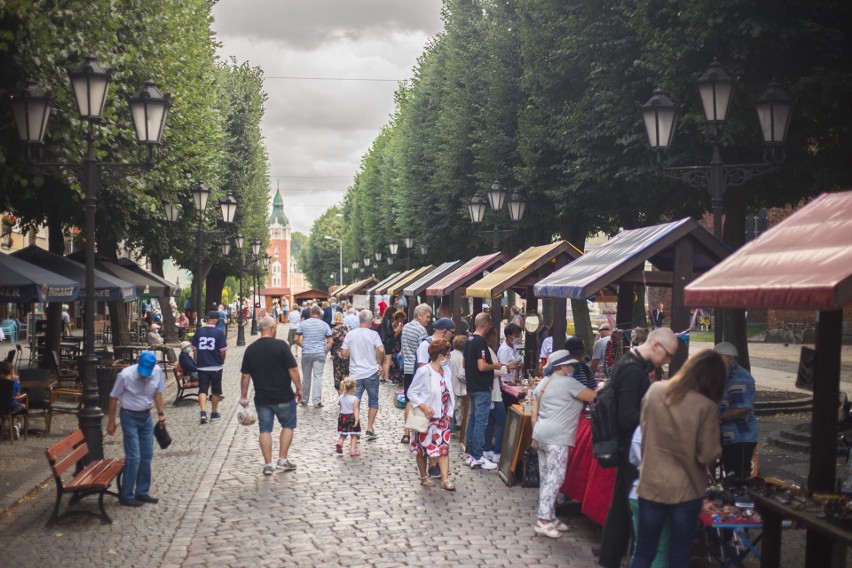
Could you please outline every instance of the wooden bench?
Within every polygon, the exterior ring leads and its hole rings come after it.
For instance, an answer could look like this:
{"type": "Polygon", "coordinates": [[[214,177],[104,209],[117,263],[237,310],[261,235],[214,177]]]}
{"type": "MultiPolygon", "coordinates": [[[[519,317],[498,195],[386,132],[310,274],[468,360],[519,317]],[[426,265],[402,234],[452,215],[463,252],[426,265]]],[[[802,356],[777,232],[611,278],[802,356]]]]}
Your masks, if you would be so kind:
{"type": "Polygon", "coordinates": [[[84,514],[99,517],[104,525],[113,522],[104,509],[103,500],[105,493],[118,497],[118,493],[108,490],[114,479],[118,478],[117,484],[120,489],[124,465],[124,458],[111,458],[92,461],[81,470],[74,474],[70,480],[63,482],[63,474],[70,468],[88,456],[89,451],[82,432],[78,429],[50,448],[45,452],[53,472],[57,494],[53,513],[47,524],[51,525],[63,517],[79,514],[84,514]],[[59,513],[62,496],[66,493],[73,494],[69,504],[78,503],[82,498],[92,494],[98,494],[100,514],[81,509],[59,513]]]}
{"type": "Polygon", "coordinates": [[[172,368],[175,375],[177,392],[175,400],[173,404],[175,406],[185,399],[193,397],[198,398],[198,391],[192,392],[187,392],[188,389],[198,389],[199,385],[199,382],[188,375],[184,374],[180,365],[176,363],[172,368]]]}

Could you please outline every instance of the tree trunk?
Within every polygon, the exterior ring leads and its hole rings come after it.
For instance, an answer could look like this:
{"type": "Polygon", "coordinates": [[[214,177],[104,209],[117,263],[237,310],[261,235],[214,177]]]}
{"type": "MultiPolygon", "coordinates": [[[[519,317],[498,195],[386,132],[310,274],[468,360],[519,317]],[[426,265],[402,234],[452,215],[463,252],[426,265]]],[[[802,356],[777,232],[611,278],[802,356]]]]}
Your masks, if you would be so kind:
{"type": "Polygon", "coordinates": [[[617,301],[616,314],[616,327],[623,330],[628,330],[634,327],[633,317],[634,313],[634,284],[620,284],[617,301]]]}
{"type": "Polygon", "coordinates": [[[646,291],[646,287],[639,285],[634,285],[634,297],[636,300],[633,305],[633,315],[632,319],[634,327],[648,327],[645,297],[646,291]]]}
{"type": "Polygon", "coordinates": [[[205,282],[206,288],[205,309],[209,309],[214,303],[218,306],[222,301],[222,293],[227,275],[226,273],[217,268],[211,267],[206,275],[205,282]]]}
{"type": "MultiPolygon", "coordinates": [[[[727,193],[725,197],[726,201],[725,206],[726,213],[723,231],[723,241],[735,250],[742,246],[744,242],[746,205],[745,200],[746,191],[733,191],[727,193]]],[[[746,369],[750,369],[750,360],[748,348],[745,310],[724,309],[720,319],[717,314],[716,322],[722,321],[722,339],[735,345],[739,354],[738,363],[746,369]]]]}
{"type": "MultiPolygon", "coordinates": [[[[127,305],[122,301],[108,302],[110,318],[110,327],[112,331],[112,337],[113,347],[130,345],[132,342],[132,338],[130,330],[130,324],[127,312],[127,305]]],[[[117,242],[116,237],[103,231],[98,236],[98,244],[97,253],[114,262],[118,260],[117,253],[117,242]]]]}
{"type": "MultiPolygon", "coordinates": [[[[586,299],[571,299],[571,305],[574,324],[574,334],[582,339],[588,352],[591,352],[594,340],[594,334],[592,330],[588,303],[586,299]]],[[[565,239],[579,250],[584,252],[585,246],[585,242],[588,230],[585,218],[575,212],[567,216],[562,234],[565,239]]]]}
{"type": "MultiPolygon", "coordinates": [[[[50,357],[52,352],[59,352],[62,332],[62,323],[61,319],[62,309],[62,303],[54,302],[47,306],[45,311],[46,325],[45,349],[42,353],[42,358],[39,362],[40,368],[50,368],[50,357]]],[[[52,208],[47,211],[48,245],[49,251],[64,256],[64,241],[61,222],[62,218],[58,211],[52,208]]],[[[81,283],[81,289],[85,283],[81,283]]]]}
{"type": "MultiPolygon", "coordinates": [[[[165,295],[158,298],[162,315],[162,323],[163,335],[165,343],[177,343],[177,332],[175,315],[171,305],[170,296],[165,295]]],[[[153,274],[163,277],[163,258],[151,254],[150,259],[153,274]]]]}

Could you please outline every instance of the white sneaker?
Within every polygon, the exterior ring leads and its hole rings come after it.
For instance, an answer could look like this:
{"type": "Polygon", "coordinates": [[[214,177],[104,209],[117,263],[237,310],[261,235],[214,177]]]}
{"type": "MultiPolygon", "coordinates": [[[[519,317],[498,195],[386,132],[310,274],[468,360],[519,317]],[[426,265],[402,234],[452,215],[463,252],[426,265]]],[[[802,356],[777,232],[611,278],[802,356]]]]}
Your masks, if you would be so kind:
{"type": "Polygon", "coordinates": [[[469,454],[466,453],[461,456],[464,463],[469,466],[471,465],[471,462],[475,461],[473,457],[469,454]]]}
{"type": "Polygon", "coordinates": [[[500,458],[501,460],[501,455],[498,453],[493,453],[493,456],[489,459],[493,462],[499,464],[500,458]]]}
{"type": "Polygon", "coordinates": [[[482,456],[490,461],[494,461],[493,457],[494,455],[493,451],[484,451],[482,456]]]}
{"type": "Polygon", "coordinates": [[[480,469],[482,466],[483,459],[477,460],[472,457],[471,457],[469,461],[465,463],[467,463],[472,469],[480,469]]]}
{"type": "Polygon", "coordinates": [[[499,465],[483,457],[480,461],[481,467],[481,469],[486,470],[493,470],[497,469],[498,466],[499,465]]]}

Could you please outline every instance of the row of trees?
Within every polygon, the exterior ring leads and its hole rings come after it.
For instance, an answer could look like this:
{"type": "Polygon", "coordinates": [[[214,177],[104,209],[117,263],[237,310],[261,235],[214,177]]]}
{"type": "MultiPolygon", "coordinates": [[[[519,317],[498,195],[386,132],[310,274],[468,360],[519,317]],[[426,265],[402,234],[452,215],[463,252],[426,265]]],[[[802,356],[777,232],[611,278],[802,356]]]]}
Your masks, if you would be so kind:
{"type": "MultiPolygon", "coordinates": [[[[465,258],[491,249],[489,242],[476,237],[466,207],[473,194],[483,195],[494,179],[523,192],[528,204],[519,232],[502,246],[511,252],[562,237],[583,249],[586,237],[599,231],[610,233],[686,216],[699,216],[709,208],[709,193],[655,175],[637,104],[646,101],[659,84],[685,106],[675,144],[674,163],[693,165],[709,163],[696,80],[716,57],[737,82],[729,125],[724,135],[724,159],[730,163],[759,162],[763,149],[753,105],[771,80],[777,79],[796,99],[784,162],[778,174],[756,179],[727,193],[725,241],[735,247],[743,243],[745,213],[750,209],[793,204],[821,192],[848,186],[850,174],[844,162],[852,149],[852,115],[842,111],[852,92],[852,7],[848,3],[787,0],[768,4],[754,0],[707,1],[523,0],[444,0],[445,30],[431,41],[415,66],[413,80],[398,87],[395,112],[368,152],[339,210],[335,207],[315,223],[301,265],[314,286],[326,286],[337,269],[337,245],[323,235],[340,236],[344,242],[344,266],[378,250],[409,233],[429,245],[428,262],[465,258]]],[[[383,262],[375,268],[379,275],[393,269],[383,262]]],[[[509,217],[502,212],[503,229],[509,217]]]]}
{"type": "MultiPolygon", "coordinates": [[[[255,238],[268,242],[266,227],[268,204],[268,161],[260,130],[265,98],[262,70],[234,61],[220,61],[214,52],[217,46],[211,30],[213,1],[205,0],[163,0],[157,3],[134,0],[75,0],[59,3],[47,0],[6,0],[0,8],[0,94],[7,100],[31,77],[54,97],[54,111],[49,122],[42,159],[46,162],[80,162],[85,142],[66,71],[79,65],[88,54],[95,55],[104,67],[112,67],[114,78],[102,123],[96,128],[98,158],[108,162],[134,163],[139,157],[124,96],[140,88],[144,81],[151,78],[174,99],[153,170],[139,174],[102,176],[98,202],[96,238],[99,254],[114,259],[122,246],[151,258],[154,271],[162,274],[162,260],[171,257],[181,266],[197,272],[196,235],[198,218],[188,189],[198,181],[214,190],[202,223],[205,231],[202,279],[206,279],[207,303],[219,300],[226,276],[237,274],[240,265],[235,252],[224,258],[219,244],[239,230],[247,242],[255,238]],[[239,201],[235,228],[224,228],[216,202],[230,190],[239,201]],[[179,203],[183,208],[179,223],[169,224],[164,215],[163,202],[179,203]]],[[[13,127],[0,128],[0,209],[15,212],[25,228],[47,224],[51,251],[63,253],[63,234],[71,227],[83,227],[82,189],[73,172],[31,168],[13,127]]],[[[12,124],[11,107],[0,104],[0,124],[12,124]]],[[[124,310],[111,309],[113,318],[123,318],[124,310]]],[[[166,323],[173,316],[164,301],[166,323]]],[[[127,329],[120,321],[115,321],[112,329],[127,329]]]]}

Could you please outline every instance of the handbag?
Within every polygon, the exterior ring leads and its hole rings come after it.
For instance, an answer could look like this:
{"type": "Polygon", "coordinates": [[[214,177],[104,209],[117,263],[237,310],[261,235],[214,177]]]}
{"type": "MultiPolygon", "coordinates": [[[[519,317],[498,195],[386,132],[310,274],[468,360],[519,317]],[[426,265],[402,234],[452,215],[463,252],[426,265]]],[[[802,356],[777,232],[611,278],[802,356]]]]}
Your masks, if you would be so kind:
{"type": "Polygon", "coordinates": [[[172,442],[172,438],[168,432],[164,423],[158,421],[154,428],[154,435],[161,449],[167,449],[172,442]]]}
{"type": "MultiPolygon", "coordinates": [[[[422,433],[426,432],[428,429],[430,424],[430,420],[418,406],[412,406],[405,424],[405,428],[411,431],[422,433]]],[[[430,403],[432,398],[432,387],[431,370],[428,379],[429,383],[430,403]]]]}
{"type": "Polygon", "coordinates": [[[521,486],[527,488],[537,488],[540,484],[540,480],[538,462],[538,455],[536,450],[530,447],[525,450],[523,465],[523,476],[521,486]]]}

